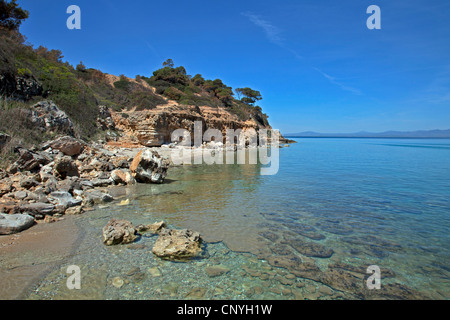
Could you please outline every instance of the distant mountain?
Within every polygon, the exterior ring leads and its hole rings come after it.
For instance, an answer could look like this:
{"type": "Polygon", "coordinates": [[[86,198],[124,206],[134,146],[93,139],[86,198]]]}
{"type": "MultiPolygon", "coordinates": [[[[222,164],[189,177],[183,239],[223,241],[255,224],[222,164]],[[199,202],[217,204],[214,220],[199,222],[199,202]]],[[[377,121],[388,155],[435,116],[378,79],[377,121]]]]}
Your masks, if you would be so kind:
{"type": "Polygon", "coordinates": [[[307,132],[295,133],[284,134],[284,136],[288,138],[299,137],[328,137],[351,138],[450,138],[450,129],[446,130],[431,130],[411,131],[407,132],[395,131],[389,131],[378,133],[365,132],[365,131],[354,133],[320,133],[308,131],[307,132]]]}

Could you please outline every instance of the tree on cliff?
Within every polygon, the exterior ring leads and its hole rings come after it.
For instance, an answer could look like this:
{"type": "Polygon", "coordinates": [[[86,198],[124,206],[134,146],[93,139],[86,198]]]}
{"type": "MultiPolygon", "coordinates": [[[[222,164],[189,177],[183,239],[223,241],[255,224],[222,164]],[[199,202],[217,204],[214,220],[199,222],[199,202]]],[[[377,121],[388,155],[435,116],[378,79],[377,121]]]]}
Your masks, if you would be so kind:
{"type": "Polygon", "coordinates": [[[235,89],[235,91],[239,98],[242,94],[244,97],[240,100],[243,102],[250,105],[254,104],[257,101],[263,100],[260,92],[247,87],[248,88],[239,88],[235,89]]]}
{"type": "Polygon", "coordinates": [[[21,24],[23,20],[27,19],[29,16],[29,12],[19,7],[16,0],[11,0],[9,3],[4,0],[0,0],[0,26],[9,30],[17,30],[21,24]]]}
{"type": "Polygon", "coordinates": [[[163,63],[163,67],[167,67],[172,68],[174,67],[174,63],[172,59],[168,59],[163,63]]]}

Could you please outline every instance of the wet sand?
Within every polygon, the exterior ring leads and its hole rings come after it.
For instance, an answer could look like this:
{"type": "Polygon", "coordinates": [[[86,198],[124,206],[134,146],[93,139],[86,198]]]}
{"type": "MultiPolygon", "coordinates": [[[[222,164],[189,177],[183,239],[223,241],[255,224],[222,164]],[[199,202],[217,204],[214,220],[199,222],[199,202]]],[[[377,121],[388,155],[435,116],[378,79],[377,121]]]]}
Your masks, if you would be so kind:
{"type": "Polygon", "coordinates": [[[67,216],[62,220],[58,222],[49,224],[36,224],[29,229],[21,233],[13,235],[0,236],[0,284],[0,300],[16,300],[26,299],[34,285],[44,276],[56,267],[67,258],[71,256],[76,245],[77,241],[80,237],[79,231],[75,223],[76,217],[67,216]]]}

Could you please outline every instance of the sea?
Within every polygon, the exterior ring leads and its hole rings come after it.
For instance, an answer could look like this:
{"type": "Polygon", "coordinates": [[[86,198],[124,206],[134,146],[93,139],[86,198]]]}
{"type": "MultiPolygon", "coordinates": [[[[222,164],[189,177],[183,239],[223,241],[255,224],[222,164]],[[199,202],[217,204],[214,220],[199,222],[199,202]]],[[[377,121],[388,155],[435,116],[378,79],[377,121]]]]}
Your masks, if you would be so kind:
{"type": "Polygon", "coordinates": [[[282,146],[279,151],[279,169],[276,175],[261,175],[261,164],[186,165],[170,168],[164,185],[144,184],[114,189],[115,202],[99,206],[75,218],[80,238],[71,254],[39,279],[27,294],[27,299],[183,300],[197,299],[266,300],[312,300],[419,299],[448,300],[450,296],[450,139],[297,138],[295,143],[282,146]],[[203,244],[201,256],[183,261],[162,260],[151,252],[158,235],[143,234],[135,243],[108,247],[102,243],[102,229],[111,218],[125,219],[136,225],[165,221],[170,228],[195,230],[202,235],[203,244]],[[81,289],[69,289],[70,266],[80,267],[81,289]]]}

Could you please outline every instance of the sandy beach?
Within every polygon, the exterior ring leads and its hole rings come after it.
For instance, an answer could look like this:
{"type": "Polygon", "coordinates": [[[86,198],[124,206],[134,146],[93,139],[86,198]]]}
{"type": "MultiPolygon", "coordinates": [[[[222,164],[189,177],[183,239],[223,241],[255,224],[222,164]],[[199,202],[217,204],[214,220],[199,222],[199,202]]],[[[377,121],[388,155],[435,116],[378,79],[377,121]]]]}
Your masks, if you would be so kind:
{"type": "Polygon", "coordinates": [[[75,217],[68,216],[57,223],[46,224],[42,223],[37,224],[31,228],[18,234],[2,236],[0,236],[0,281],[2,285],[0,288],[0,299],[5,300],[11,300],[22,299],[28,296],[28,292],[39,279],[49,272],[66,258],[70,256],[79,238],[79,231],[74,222],[75,217]]]}

